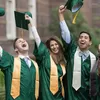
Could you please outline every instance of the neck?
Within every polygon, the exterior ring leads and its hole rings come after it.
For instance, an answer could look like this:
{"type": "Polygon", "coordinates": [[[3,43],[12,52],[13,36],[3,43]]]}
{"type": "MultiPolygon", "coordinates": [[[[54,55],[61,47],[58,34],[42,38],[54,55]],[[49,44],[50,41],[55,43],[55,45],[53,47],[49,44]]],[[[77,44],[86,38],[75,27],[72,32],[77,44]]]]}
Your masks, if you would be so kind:
{"type": "Polygon", "coordinates": [[[55,63],[58,64],[65,63],[64,57],[62,53],[62,52],[57,53],[59,54],[55,54],[51,52],[50,53],[55,63]]]}
{"type": "Polygon", "coordinates": [[[20,53],[19,51],[18,55],[29,56],[28,53],[29,52],[20,53]]]}
{"type": "Polygon", "coordinates": [[[88,49],[84,49],[78,48],[83,52],[88,51],[88,49]]]}

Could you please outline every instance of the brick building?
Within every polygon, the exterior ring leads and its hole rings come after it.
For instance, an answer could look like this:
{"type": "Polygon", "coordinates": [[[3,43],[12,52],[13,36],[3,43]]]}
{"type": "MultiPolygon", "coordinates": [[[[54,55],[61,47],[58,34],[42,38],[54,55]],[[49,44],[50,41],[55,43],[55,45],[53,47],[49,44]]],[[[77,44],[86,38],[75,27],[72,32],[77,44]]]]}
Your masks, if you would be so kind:
{"type": "MultiPolygon", "coordinates": [[[[47,36],[49,31],[48,30],[48,26],[50,22],[51,18],[50,16],[51,14],[51,8],[58,7],[60,6],[58,5],[64,4],[65,0],[64,1],[62,0],[0,0],[0,7],[1,7],[5,8],[6,14],[2,17],[0,17],[0,45],[6,50],[12,54],[15,54],[13,50],[12,44],[14,39],[17,37],[20,37],[21,33],[21,29],[17,28],[16,28],[15,24],[14,13],[15,10],[22,12],[29,11],[32,13],[34,21],[34,24],[37,26],[38,30],[39,33],[42,39],[45,39],[47,36]]],[[[100,25],[99,21],[97,20],[100,20],[100,10],[99,12],[100,4],[100,0],[84,0],[84,4],[82,8],[82,10],[86,19],[91,26],[94,26],[99,27],[100,25]]],[[[32,40],[33,38],[31,33],[25,30],[24,31],[24,38],[29,42],[30,46],[30,52],[32,52],[32,50],[34,42],[32,40]]]]}
{"type": "Polygon", "coordinates": [[[83,12],[85,17],[89,24],[93,27],[98,27],[99,29],[100,25],[100,9],[99,11],[100,7],[100,0],[84,0],[84,5],[82,9],[83,12]]]}
{"type": "Polygon", "coordinates": [[[100,28],[100,0],[92,0],[92,13],[93,11],[92,16],[92,21],[93,21],[92,25],[97,27],[100,28]]]}

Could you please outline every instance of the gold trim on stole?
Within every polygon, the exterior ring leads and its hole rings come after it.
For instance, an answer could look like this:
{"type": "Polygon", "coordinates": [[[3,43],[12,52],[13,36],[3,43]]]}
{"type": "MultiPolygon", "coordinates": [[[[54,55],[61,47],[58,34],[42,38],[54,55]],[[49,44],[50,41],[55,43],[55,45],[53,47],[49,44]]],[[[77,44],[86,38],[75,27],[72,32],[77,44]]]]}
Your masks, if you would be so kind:
{"type": "Polygon", "coordinates": [[[36,71],[36,75],[35,86],[35,94],[36,100],[38,99],[39,95],[39,68],[36,62],[32,60],[33,63],[35,67],[36,71]]]}
{"type": "MultiPolygon", "coordinates": [[[[21,66],[21,62],[19,57],[15,57],[14,60],[14,67],[12,75],[12,81],[11,90],[11,94],[14,99],[20,95],[20,78],[21,66]]],[[[39,71],[38,66],[36,62],[32,60],[32,61],[34,65],[36,70],[36,74],[35,87],[35,94],[36,100],[37,100],[37,99],[39,95],[39,71]]]]}
{"type": "MultiPolygon", "coordinates": [[[[57,66],[53,60],[50,54],[51,69],[50,67],[51,71],[50,69],[50,90],[53,94],[53,95],[57,92],[59,88],[58,83],[58,73],[57,66]]],[[[63,73],[64,76],[66,72],[65,70],[65,67],[66,66],[62,65],[61,66],[63,73]]],[[[63,75],[60,80],[61,81],[62,89],[62,94],[64,94],[63,86],[62,81],[62,79],[63,75]]]]}
{"type": "Polygon", "coordinates": [[[11,90],[11,94],[14,99],[20,95],[20,76],[21,64],[20,59],[17,57],[15,57],[14,60],[14,64],[12,76],[12,81],[11,90]]]}

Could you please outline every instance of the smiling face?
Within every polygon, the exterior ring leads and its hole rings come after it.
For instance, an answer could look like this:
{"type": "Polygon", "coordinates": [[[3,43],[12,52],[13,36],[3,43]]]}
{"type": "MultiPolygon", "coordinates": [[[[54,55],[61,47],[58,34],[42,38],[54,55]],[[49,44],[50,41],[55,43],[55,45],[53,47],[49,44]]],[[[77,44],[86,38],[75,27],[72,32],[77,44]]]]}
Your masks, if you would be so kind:
{"type": "Polygon", "coordinates": [[[78,40],[78,44],[81,51],[83,51],[88,50],[90,46],[92,43],[91,38],[90,40],[89,34],[82,32],[84,33],[81,33],[78,40]]]}
{"type": "Polygon", "coordinates": [[[59,45],[55,40],[51,40],[50,43],[50,48],[52,53],[57,54],[59,51],[59,45]]]}
{"type": "Polygon", "coordinates": [[[50,56],[51,55],[53,59],[56,64],[62,64],[60,63],[65,64],[65,61],[63,53],[63,48],[60,41],[58,37],[55,36],[50,38],[46,41],[46,46],[50,52],[50,56]]]}
{"type": "Polygon", "coordinates": [[[28,52],[29,48],[29,46],[27,42],[25,42],[27,41],[21,38],[18,38],[15,42],[14,47],[15,45],[15,50],[17,53],[21,53],[28,52]]]}

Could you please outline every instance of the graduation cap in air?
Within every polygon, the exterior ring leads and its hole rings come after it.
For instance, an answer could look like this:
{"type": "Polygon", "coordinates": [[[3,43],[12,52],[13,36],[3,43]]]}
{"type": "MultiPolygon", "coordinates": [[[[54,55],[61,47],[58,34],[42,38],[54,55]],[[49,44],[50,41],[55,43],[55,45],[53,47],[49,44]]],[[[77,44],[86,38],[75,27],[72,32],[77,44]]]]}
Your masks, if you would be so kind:
{"type": "Polygon", "coordinates": [[[76,18],[78,14],[79,10],[83,5],[83,0],[68,0],[65,5],[65,7],[71,11],[72,12],[76,12],[75,17],[74,15],[73,23],[75,23],[76,18]]]}
{"type": "Polygon", "coordinates": [[[32,14],[29,12],[25,12],[21,13],[23,12],[14,11],[15,17],[16,26],[20,28],[28,30],[28,26],[29,22],[28,20],[25,20],[25,14],[30,15],[28,16],[32,17],[32,14]]]}
{"type": "Polygon", "coordinates": [[[82,6],[83,4],[83,0],[68,0],[65,5],[67,8],[68,9],[73,12],[77,12],[82,6]]]}
{"type": "Polygon", "coordinates": [[[0,16],[3,16],[5,14],[5,10],[2,8],[0,8],[0,16]]]}
{"type": "Polygon", "coordinates": [[[25,14],[30,15],[28,16],[32,17],[32,14],[29,12],[22,12],[14,11],[15,19],[16,27],[21,28],[22,29],[21,36],[23,39],[23,29],[28,30],[28,26],[29,22],[28,20],[25,20],[25,14]]]}

